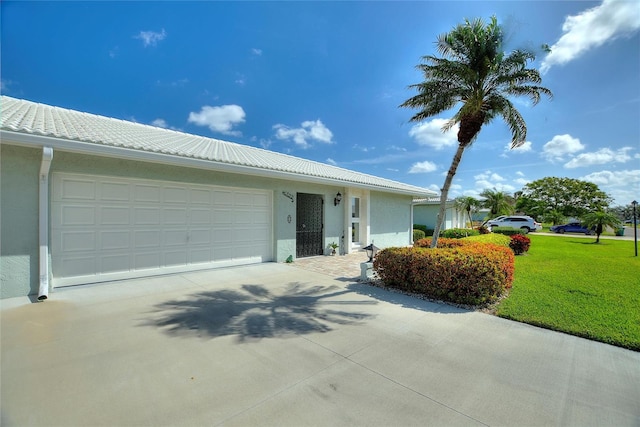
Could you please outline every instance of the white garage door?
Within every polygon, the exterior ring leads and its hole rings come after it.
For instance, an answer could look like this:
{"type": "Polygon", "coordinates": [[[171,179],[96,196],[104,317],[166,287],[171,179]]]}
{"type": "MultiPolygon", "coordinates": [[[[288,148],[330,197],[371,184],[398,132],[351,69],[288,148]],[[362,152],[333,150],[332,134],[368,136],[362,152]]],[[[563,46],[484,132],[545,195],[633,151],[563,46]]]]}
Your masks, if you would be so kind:
{"type": "Polygon", "coordinates": [[[52,269],[54,287],[201,269],[272,261],[272,197],[269,191],[231,188],[124,178],[55,173],[53,179],[51,235],[52,269]]]}

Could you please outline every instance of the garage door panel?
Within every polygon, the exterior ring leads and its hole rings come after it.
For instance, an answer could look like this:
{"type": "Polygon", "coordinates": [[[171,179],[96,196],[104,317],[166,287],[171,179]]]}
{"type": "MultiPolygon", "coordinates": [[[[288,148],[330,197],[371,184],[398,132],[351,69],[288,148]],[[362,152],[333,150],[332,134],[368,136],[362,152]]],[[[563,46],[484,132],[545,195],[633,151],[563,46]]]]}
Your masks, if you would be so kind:
{"type": "Polygon", "coordinates": [[[63,200],[96,200],[96,185],[95,181],[89,180],[66,178],[68,179],[62,179],[59,185],[61,186],[60,197],[63,200]]]}
{"type": "Polygon", "coordinates": [[[105,201],[128,202],[130,201],[130,190],[131,186],[127,183],[107,182],[103,182],[100,186],[100,198],[105,201]]]}
{"type": "Polygon", "coordinates": [[[66,231],[61,236],[61,243],[62,241],[61,249],[67,253],[91,251],[96,251],[96,233],[93,231],[66,231]]]}
{"type": "Polygon", "coordinates": [[[195,205],[200,204],[210,206],[211,204],[211,192],[208,190],[192,189],[190,195],[191,203],[195,205]]]}
{"type": "Polygon", "coordinates": [[[160,252],[149,252],[147,253],[138,253],[134,254],[134,263],[133,267],[135,270],[158,269],[161,264],[161,259],[162,257],[160,252]]]}
{"type": "Polygon", "coordinates": [[[130,220],[130,208],[127,206],[119,206],[121,207],[112,206],[104,207],[103,205],[100,209],[99,223],[103,225],[129,225],[131,221],[130,220]]]}
{"type": "Polygon", "coordinates": [[[64,226],[92,226],[96,224],[96,209],[94,206],[78,205],[65,205],[60,210],[60,224],[64,226]]]}
{"type": "Polygon", "coordinates": [[[168,225],[176,225],[174,224],[183,225],[187,224],[187,208],[163,208],[163,224],[168,225]]]}
{"type": "Polygon", "coordinates": [[[61,265],[61,274],[66,275],[85,276],[89,276],[94,274],[97,269],[96,260],[95,256],[88,256],[79,256],[75,257],[71,256],[65,258],[61,265]]]}
{"type": "Polygon", "coordinates": [[[100,258],[100,266],[99,271],[104,274],[112,273],[131,270],[130,259],[128,253],[124,254],[120,253],[121,254],[111,254],[113,255],[104,254],[100,258]]]}
{"type": "Polygon", "coordinates": [[[160,246],[161,242],[161,230],[144,230],[134,231],[134,249],[147,248],[155,248],[160,246]]]}
{"type": "Polygon", "coordinates": [[[213,186],[122,178],[53,173],[52,220],[52,268],[54,286],[68,285],[199,269],[242,264],[272,260],[272,199],[270,191],[225,188],[213,186]]]}
{"type": "Polygon", "coordinates": [[[163,265],[168,267],[175,266],[182,266],[187,265],[187,251],[186,247],[179,250],[168,250],[163,253],[164,259],[163,265]]]}
{"type": "Polygon", "coordinates": [[[124,250],[128,251],[131,245],[130,238],[130,234],[129,230],[115,230],[111,231],[102,231],[100,234],[100,242],[99,249],[104,250],[124,250]]]}
{"type": "Polygon", "coordinates": [[[211,229],[192,229],[189,233],[189,241],[190,245],[210,245],[211,241],[211,229]]]}
{"type": "Polygon", "coordinates": [[[164,190],[164,202],[169,203],[184,204],[188,202],[188,189],[184,188],[174,187],[165,187],[164,190]]]}
{"type": "Polygon", "coordinates": [[[190,223],[193,225],[201,225],[205,224],[210,225],[212,221],[212,213],[210,209],[200,208],[191,209],[190,223]]]}
{"type": "Polygon", "coordinates": [[[225,191],[217,190],[213,192],[213,202],[214,206],[233,206],[233,193],[230,191],[225,191]]]}
{"type": "Polygon", "coordinates": [[[134,224],[141,225],[159,225],[161,222],[161,208],[157,207],[134,207],[134,224]]]}
{"type": "Polygon", "coordinates": [[[139,184],[134,186],[134,202],[144,202],[161,203],[161,187],[157,185],[139,184]]]}
{"type": "Polygon", "coordinates": [[[173,246],[180,245],[184,246],[187,244],[188,236],[188,232],[183,229],[176,230],[163,230],[163,242],[164,246],[173,246]]]}

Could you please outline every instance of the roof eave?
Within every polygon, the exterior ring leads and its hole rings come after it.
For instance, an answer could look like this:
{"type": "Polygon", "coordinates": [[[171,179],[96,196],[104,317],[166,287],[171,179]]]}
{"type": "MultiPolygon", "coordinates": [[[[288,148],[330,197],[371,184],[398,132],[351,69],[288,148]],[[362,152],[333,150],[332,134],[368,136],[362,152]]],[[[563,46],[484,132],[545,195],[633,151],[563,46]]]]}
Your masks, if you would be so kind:
{"type": "Polygon", "coordinates": [[[417,197],[428,197],[436,194],[427,189],[423,192],[365,184],[343,180],[290,172],[222,162],[133,149],[47,136],[6,130],[0,130],[0,141],[17,145],[36,147],[48,146],[61,151],[115,158],[141,161],[217,171],[279,179],[300,181],[310,183],[365,189],[417,197]]]}

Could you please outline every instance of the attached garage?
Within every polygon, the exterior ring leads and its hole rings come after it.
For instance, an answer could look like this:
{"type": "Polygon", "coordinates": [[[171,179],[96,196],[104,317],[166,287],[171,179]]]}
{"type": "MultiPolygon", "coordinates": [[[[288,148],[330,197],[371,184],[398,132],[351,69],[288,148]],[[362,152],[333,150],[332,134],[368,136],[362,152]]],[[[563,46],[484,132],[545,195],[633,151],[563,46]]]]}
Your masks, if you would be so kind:
{"type": "Polygon", "coordinates": [[[58,173],[53,173],[51,215],[51,249],[53,286],[62,286],[225,266],[230,266],[271,261],[273,248],[271,191],[242,189],[137,179],[58,173]]]}

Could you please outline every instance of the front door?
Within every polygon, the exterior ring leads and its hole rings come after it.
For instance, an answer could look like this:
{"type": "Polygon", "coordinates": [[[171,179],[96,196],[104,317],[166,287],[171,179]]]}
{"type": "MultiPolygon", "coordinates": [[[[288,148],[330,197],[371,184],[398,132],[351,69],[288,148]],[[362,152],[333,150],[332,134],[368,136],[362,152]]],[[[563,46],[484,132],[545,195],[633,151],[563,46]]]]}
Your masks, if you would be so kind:
{"type": "Polygon", "coordinates": [[[323,255],[324,251],[323,244],[323,199],[321,195],[313,194],[297,193],[297,211],[296,218],[297,222],[296,239],[296,257],[300,258],[319,255],[323,255]]]}

